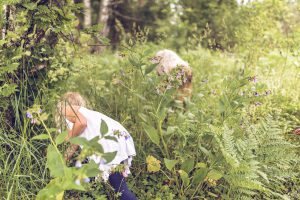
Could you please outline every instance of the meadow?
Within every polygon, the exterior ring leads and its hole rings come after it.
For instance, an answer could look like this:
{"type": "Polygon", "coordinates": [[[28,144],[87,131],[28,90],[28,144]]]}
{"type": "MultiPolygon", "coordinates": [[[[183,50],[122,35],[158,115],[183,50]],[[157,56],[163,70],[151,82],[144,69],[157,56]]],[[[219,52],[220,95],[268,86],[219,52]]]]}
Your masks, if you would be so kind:
{"type": "MultiPolygon", "coordinates": [[[[72,28],[75,20],[73,15],[63,18],[45,15],[44,19],[38,20],[47,10],[32,4],[25,4],[26,10],[15,19],[20,26],[17,31],[9,33],[5,40],[0,41],[1,50],[0,59],[0,112],[1,123],[0,130],[0,199],[77,199],[118,199],[110,185],[100,180],[95,180],[85,183],[83,179],[97,175],[97,165],[90,163],[79,169],[74,167],[75,157],[72,163],[63,162],[63,154],[68,144],[64,142],[65,132],[59,133],[54,120],[55,107],[60,95],[67,91],[77,91],[88,99],[88,107],[101,112],[120,122],[130,133],[134,140],[137,153],[133,161],[132,174],[128,178],[127,183],[138,199],[152,200],[241,199],[298,199],[300,194],[299,137],[292,132],[300,123],[300,65],[297,32],[288,36],[280,34],[274,25],[278,23],[266,17],[268,13],[263,6],[256,9],[265,11],[260,15],[247,13],[252,19],[240,25],[235,37],[236,47],[224,49],[217,47],[207,36],[207,29],[201,33],[201,39],[190,37],[187,42],[183,43],[175,37],[158,39],[153,42],[147,32],[143,30],[125,36],[116,49],[107,48],[100,53],[91,54],[88,42],[94,39],[94,28],[90,29],[76,38],[79,44],[64,39],[65,35],[77,33],[72,28]],[[150,61],[157,51],[163,49],[173,49],[193,68],[193,86],[191,99],[186,99],[185,105],[174,99],[178,86],[176,82],[163,92],[158,91],[166,77],[157,75],[154,66],[150,61]],[[33,17],[37,25],[36,34],[26,35],[29,42],[21,36],[29,25],[23,17],[34,10],[38,12],[33,17]],[[49,33],[43,32],[48,39],[57,33],[55,45],[49,40],[39,40],[37,36],[41,33],[47,23],[57,25],[49,33]],[[81,180],[80,184],[76,184],[75,180],[81,180]]],[[[85,158],[89,153],[102,150],[95,142],[88,142],[75,138],[72,143],[84,145],[86,151],[79,152],[76,158],[85,158]]],[[[63,11],[72,13],[73,7],[68,7],[63,11]]],[[[112,155],[103,155],[108,159],[112,159],[112,155]]],[[[230,46],[230,40],[222,41],[230,46]]],[[[104,138],[106,130],[100,130],[104,138]]],[[[57,16],[62,15],[55,7],[57,16]]]]}

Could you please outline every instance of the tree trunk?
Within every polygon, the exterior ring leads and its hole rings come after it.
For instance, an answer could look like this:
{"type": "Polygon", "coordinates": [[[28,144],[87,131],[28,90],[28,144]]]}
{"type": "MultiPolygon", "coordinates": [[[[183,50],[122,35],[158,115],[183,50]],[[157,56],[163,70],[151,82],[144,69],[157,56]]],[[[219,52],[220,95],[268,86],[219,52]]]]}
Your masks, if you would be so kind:
{"type": "Polygon", "coordinates": [[[4,5],[3,7],[5,22],[2,29],[2,39],[4,40],[6,36],[8,28],[9,28],[9,24],[10,12],[10,6],[8,5],[4,5]]]}
{"type": "Polygon", "coordinates": [[[91,0],[85,0],[83,1],[84,5],[84,28],[90,27],[92,24],[92,15],[91,0]]]}
{"type": "Polygon", "coordinates": [[[99,13],[98,24],[102,24],[103,26],[102,32],[102,36],[107,37],[108,37],[110,30],[110,28],[108,24],[108,20],[111,12],[110,8],[111,0],[102,0],[99,10],[99,13]]]}

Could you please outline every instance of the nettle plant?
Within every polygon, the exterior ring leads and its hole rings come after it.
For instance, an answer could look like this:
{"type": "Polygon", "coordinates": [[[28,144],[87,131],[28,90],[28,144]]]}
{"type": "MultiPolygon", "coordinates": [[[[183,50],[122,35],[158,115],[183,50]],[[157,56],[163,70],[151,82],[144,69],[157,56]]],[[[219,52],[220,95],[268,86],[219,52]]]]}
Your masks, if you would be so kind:
{"type": "Polygon", "coordinates": [[[107,135],[108,133],[108,128],[106,122],[102,120],[101,122],[100,131],[101,135],[90,140],[80,137],[75,137],[70,139],[70,143],[76,145],[80,145],[83,149],[76,158],[76,162],[75,167],[68,167],[62,153],[59,149],[59,146],[63,144],[68,133],[65,131],[61,133],[54,139],[52,135],[58,130],[54,128],[48,128],[44,121],[47,119],[47,114],[42,112],[39,106],[36,105],[27,111],[27,117],[31,119],[31,123],[41,124],[45,128],[46,134],[41,134],[33,137],[31,140],[50,140],[50,143],[47,148],[47,161],[46,165],[50,172],[50,176],[54,178],[46,185],[44,189],[40,190],[36,198],[37,200],[52,199],[58,200],[63,198],[66,190],[73,190],[86,191],[88,187],[88,183],[90,182],[90,177],[100,177],[101,173],[99,169],[99,165],[93,161],[82,165],[82,163],[86,158],[92,155],[97,155],[104,159],[108,163],[113,160],[117,152],[104,152],[102,145],[97,142],[103,138],[117,141],[116,137],[107,135]]]}

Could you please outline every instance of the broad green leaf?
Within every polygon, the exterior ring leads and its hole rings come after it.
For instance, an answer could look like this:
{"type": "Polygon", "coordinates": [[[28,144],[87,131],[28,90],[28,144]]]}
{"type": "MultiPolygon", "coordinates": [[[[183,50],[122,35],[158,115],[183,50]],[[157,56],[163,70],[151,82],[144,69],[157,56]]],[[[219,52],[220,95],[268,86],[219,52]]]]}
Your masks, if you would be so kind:
{"type": "Polygon", "coordinates": [[[56,196],[56,200],[63,200],[64,192],[63,190],[62,192],[57,195],[56,196]]]}
{"type": "Polygon", "coordinates": [[[88,143],[87,147],[92,147],[94,151],[98,151],[97,152],[102,154],[103,152],[104,154],[104,151],[102,146],[99,142],[99,138],[100,140],[99,136],[94,137],[93,139],[88,141],[88,143]]]}
{"type": "Polygon", "coordinates": [[[145,131],[152,142],[159,146],[160,140],[160,138],[157,132],[157,130],[150,126],[144,123],[143,122],[143,126],[145,131]]]}
{"type": "Polygon", "coordinates": [[[103,120],[101,120],[100,132],[102,136],[105,136],[108,132],[108,127],[105,121],[103,120]]]}
{"type": "Polygon", "coordinates": [[[161,165],[159,164],[162,162],[153,156],[152,155],[148,155],[146,159],[147,167],[147,171],[150,172],[157,172],[161,169],[161,165]]]}
{"type": "Polygon", "coordinates": [[[98,163],[97,165],[94,161],[91,161],[90,163],[83,165],[83,169],[84,173],[87,177],[96,177],[100,172],[99,167],[98,163]]]}
{"type": "Polygon", "coordinates": [[[168,135],[174,133],[176,131],[177,127],[175,126],[168,126],[166,134],[168,135]]]}
{"type": "Polygon", "coordinates": [[[37,6],[37,4],[35,3],[23,3],[25,4],[21,4],[29,10],[34,10],[37,6]]]}
{"type": "Polygon", "coordinates": [[[156,68],[157,64],[152,64],[148,66],[147,66],[145,70],[145,75],[149,74],[151,72],[156,68]]]}
{"type": "Polygon", "coordinates": [[[200,162],[196,164],[195,168],[207,168],[207,165],[205,163],[201,162],[200,162]]]}
{"type": "Polygon", "coordinates": [[[177,160],[170,160],[166,158],[164,158],[164,161],[166,166],[168,170],[172,171],[172,170],[174,167],[178,162],[177,160]]]}
{"type": "Polygon", "coordinates": [[[181,166],[181,169],[188,173],[194,168],[194,158],[189,158],[185,160],[184,161],[181,166]]]}
{"type": "Polygon", "coordinates": [[[8,97],[9,96],[14,93],[17,89],[16,90],[17,86],[18,85],[13,84],[9,84],[5,83],[4,85],[0,87],[0,96],[8,97]]]}
{"type": "Polygon", "coordinates": [[[60,134],[56,137],[55,143],[58,145],[63,143],[68,133],[66,132],[64,132],[60,134]]]}
{"type": "Polygon", "coordinates": [[[190,181],[188,175],[185,171],[181,170],[178,171],[182,180],[183,184],[185,187],[189,185],[190,181]]]}
{"type": "Polygon", "coordinates": [[[147,56],[153,52],[153,49],[150,48],[148,49],[143,52],[143,56],[147,56]]]}
{"type": "Polygon", "coordinates": [[[51,200],[55,200],[56,195],[57,195],[64,191],[63,190],[60,183],[61,178],[57,178],[53,179],[48,183],[44,189],[40,190],[36,198],[36,200],[46,200],[44,199],[51,200]]]}
{"type": "Polygon", "coordinates": [[[47,149],[47,167],[49,168],[51,176],[56,177],[62,177],[64,174],[64,168],[66,167],[62,156],[60,152],[57,152],[56,148],[52,145],[49,145],[47,149]]]}
{"type": "Polygon", "coordinates": [[[117,138],[114,136],[105,136],[104,138],[110,140],[114,140],[112,141],[118,142],[117,138]]]}
{"type": "Polygon", "coordinates": [[[223,177],[223,173],[219,172],[221,171],[216,170],[212,169],[214,170],[209,171],[207,175],[207,177],[214,180],[218,180],[223,177]]]}
{"type": "Polygon", "coordinates": [[[79,185],[75,184],[75,181],[73,177],[66,177],[66,178],[64,177],[63,181],[60,185],[60,187],[64,190],[76,190],[85,191],[86,189],[81,185],[79,185]]]}
{"type": "Polygon", "coordinates": [[[84,146],[88,146],[89,145],[89,141],[85,138],[81,137],[73,137],[75,138],[71,138],[70,141],[72,144],[83,145],[84,146]]]}
{"type": "Polygon", "coordinates": [[[113,152],[109,152],[102,155],[102,159],[103,157],[106,161],[106,163],[110,163],[115,157],[117,153],[117,151],[113,152]]]}
{"type": "Polygon", "coordinates": [[[194,173],[193,175],[193,179],[192,181],[195,186],[199,184],[204,181],[205,178],[208,172],[208,169],[206,168],[199,168],[201,169],[197,169],[194,173]]]}
{"type": "Polygon", "coordinates": [[[42,134],[35,136],[30,139],[32,140],[42,140],[49,139],[50,138],[48,134],[42,134]]]}

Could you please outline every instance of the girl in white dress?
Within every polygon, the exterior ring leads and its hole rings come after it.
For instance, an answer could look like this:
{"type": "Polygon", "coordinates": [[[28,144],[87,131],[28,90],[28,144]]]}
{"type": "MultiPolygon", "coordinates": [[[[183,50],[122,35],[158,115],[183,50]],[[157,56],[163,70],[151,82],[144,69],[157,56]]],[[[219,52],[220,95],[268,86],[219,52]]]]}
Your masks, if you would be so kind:
{"type": "MultiPolygon", "coordinates": [[[[133,139],[125,128],[118,122],[99,112],[86,108],[86,102],[82,96],[78,93],[72,92],[68,92],[62,96],[61,100],[57,105],[57,115],[56,120],[59,121],[65,120],[67,124],[68,132],[67,140],[73,137],[82,137],[89,140],[101,135],[100,131],[102,119],[107,124],[108,130],[107,136],[114,136],[117,131],[118,134],[117,141],[102,138],[98,142],[103,146],[104,153],[111,152],[118,152],[111,162],[107,163],[100,157],[96,155],[90,156],[89,159],[94,160],[99,166],[99,168],[102,172],[102,178],[106,181],[108,180],[116,192],[121,192],[120,200],[136,200],[135,196],[128,188],[125,179],[130,173],[129,167],[131,166],[132,157],[136,155],[133,139]],[[123,173],[113,172],[115,167],[122,163],[125,167],[123,173]]],[[[77,150],[79,146],[77,145],[71,145],[66,152],[65,157],[66,160],[70,160],[72,156],[77,150]]]]}

